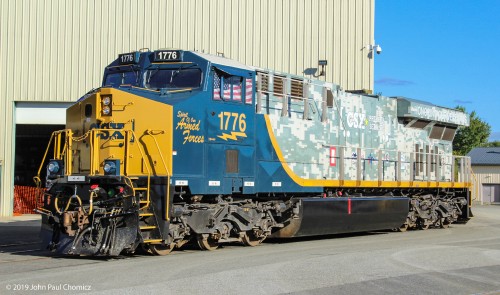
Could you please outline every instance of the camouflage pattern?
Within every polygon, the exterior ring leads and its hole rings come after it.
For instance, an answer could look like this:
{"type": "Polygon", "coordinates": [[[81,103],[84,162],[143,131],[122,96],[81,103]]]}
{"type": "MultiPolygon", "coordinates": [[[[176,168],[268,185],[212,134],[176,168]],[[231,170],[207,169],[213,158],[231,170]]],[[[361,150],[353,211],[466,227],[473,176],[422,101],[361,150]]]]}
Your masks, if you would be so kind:
{"type": "Polygon", "coordinates": [[[424,181],[452,181],[452,142],[448,140],[429,138],[433,124],[439,124],[455,128],[459,125],[468,125],[469,121],[467,114],[458,111],[410,100],[371,95],[361,95],[345,92],[338,85],[317,80],[303,80],[307,85],[307,100],[290,95],[290,79],[296,77],[270,71],[259,75],[269,75],[269,91],[262,92],[261,112],[268,115],[273,132],[285,161],[297,176],[306,179],[317,179],[334,180],[341,179],[341,165],[344,171],[343,180],[424,181]],[[286,77],[285,87],[286,99],[279,93],[273,93],[273,73],[286,77]],[[407,118],[431,121],[424,129],[406,127],[402,120],[407,118]],[[283,113],[283,101],[288,102],[287,112],[283,113]],[[323,97],[325,93],[332,98],[329,103],[323,97]],[[306,111],[304,106],[305,100],[308,106],[306,111]],[[358,164],[361,170],[358,178],[358,164]],[[416,154],[416,144],[420,152],[416,154]],[[362,157],[359,165],[357,157],[362,157]],[[342,149],[344,157],[340,159],[342,149]],[[323,90],[326,86],[328,93],[323,90]]]}

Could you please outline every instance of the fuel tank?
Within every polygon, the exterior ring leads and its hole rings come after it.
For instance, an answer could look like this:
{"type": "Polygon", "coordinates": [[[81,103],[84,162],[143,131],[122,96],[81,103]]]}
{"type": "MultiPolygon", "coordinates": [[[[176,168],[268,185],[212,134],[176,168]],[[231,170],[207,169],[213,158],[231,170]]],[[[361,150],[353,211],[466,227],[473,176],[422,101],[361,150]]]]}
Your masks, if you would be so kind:
{"type": "Polygon", "coordinates": [[[409,199],[404,197],[341,197],[339,198],[304,198],[299,200],[299,214],[281,229],[273,234],[271,238],[286,238],[359,232],[387,229],[398,228],[405,222],[409,211],[409,199]]]}

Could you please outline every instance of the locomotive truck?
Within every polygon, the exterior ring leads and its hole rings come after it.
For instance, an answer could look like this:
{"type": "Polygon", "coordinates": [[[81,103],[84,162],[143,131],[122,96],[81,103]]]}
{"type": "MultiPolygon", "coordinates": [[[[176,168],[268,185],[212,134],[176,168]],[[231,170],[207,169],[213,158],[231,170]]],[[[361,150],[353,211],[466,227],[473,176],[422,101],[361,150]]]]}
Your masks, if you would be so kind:
{"type": "Polygon", "coordinates": [[[389,97],[350,92],[333,83],[249,66],[226,58],[194,51],[166,50],[143,50],[120,54],[104,71],[102,85],[86,94],[67,109],[65,129],[53,133],[35,180],[42,187],[42,174],[46,173],[43,205],[36,210],[42,214],[42,238],[50,250],[69,255],[115,256],[121,253],[132,253],[140,247],[155,255],[163,255],[190,242],[197,243],[202,250],[215,250],[221,243],[240,242],[249,246],[259,245],[266,237],[285,238],[391,229],[405,230],[447,226],[455,222],[466,222],[470,216],[470,158],[452,155],[452,141],[458,127],[469,125],[469,116],[463,112],[404,97],[389,97]]]}

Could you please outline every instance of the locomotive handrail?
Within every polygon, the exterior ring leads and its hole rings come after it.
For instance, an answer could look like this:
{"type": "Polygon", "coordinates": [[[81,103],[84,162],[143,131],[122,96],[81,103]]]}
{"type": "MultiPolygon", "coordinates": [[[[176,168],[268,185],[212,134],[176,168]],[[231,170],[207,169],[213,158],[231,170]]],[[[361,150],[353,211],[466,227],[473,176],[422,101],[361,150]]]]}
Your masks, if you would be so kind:
{"type": "MultiPolygon", "coordinates": [[[[84,134],[78,137],[73,137],[73,131],[70,129],[64,129],[62,130],[54,131],[51,135],[49,142],[36,175],[33,179],[37,187],[41,187],[42,183],[40,177],[43,165],[51,148],[53,149],[53,160],[64,160],[64,176],[72,175],[72,151],[73,141],[78,142],[90,137],[89,143],[90,145],[90,167],[89,176],[95,176],[99,171],[100,162],[99,151],[99,134],[104,131],[109,132],[125,132],[125,151],[123,156],[124,168],[124,174],[127,178],[129,175],[128,169],[129,165],[126,156],[130,149],[130,138],[137,138],[133,130],[113,129],[91,129],[84,134]],[[65,135],[63,147],[61,149],[62,137],[63,133],[65,135]]],[[[146,161],[145,154],[140,144],[138,144],[137,147],[145,164],[147,180],[147,186],[146,199],[144,207],[150,206],[150,186],[151,170],[148,161],[146,161]]],[[[132,185],[132,188],[135,193],[135,189],[132,185]]],[[[170,173],[166,168],[168,175],[170,173]]],[[[162,160],[164,163],[163,155],[162,156],[162,160]]]]}
{"type": "MultiPolygon", "coordinates": [[[[302,90],[303,96],[292,95],[285,85],[282,92],[278,92],[266,90],[262,90],[262,81],[258,80],[257,87],[257,92],[264,94],[270,94],[278,96],[282,96],[284,95],[292,99],[302,100],[303,101],[310,100],[318,102],[323,102],[323,99],[316,99],[309,97],[303,89],[312,86],[318,86],[322,88],[331,90],[332,91],[338,89],[334,89],[336,85],[334,84],[328,85],[328,83],[315,83],[314,80],[303,78],[305,79],[297,79],[290,77],[282,76],[278,77],[283,80],[288,82],[295,81],[302,85],[302,90]]],[[[258,72],[257,77],[262,76],[273,77],[277,75],[263,72],[258,72]]]]}
{"type": "Polygon", "coordinates": [[[41,184],[40,176],[42,168],[46,158],[51,146],[52,141],[54,137],[54,133],[56,132],[53,132],[50,137],[49,142],[46,149],[43,157],[41,163],[37,172],[37,174],[34,178],[34,182],[36,183],[37,187],[41,184]]]}
{"type": "MultiPolygon", "coordinates": [[[[306,97],[301,97],[292,95],[289,93],[279,93],[270,91],[266,91],[262,90],[261,93],[268,94],[278,94],[278,96],[282,96],[284,95],[288,97],[294,99],[303,100],[315,100],[313,99],[312,98],[306,97]]],[[[314,101],[322,101],[320,100],[316,100],[314,101]]]]}
{"type": "MultiPolygon", "coordinates": [[[[345,129],[345,124],[337,104],[333,91],[338,91],[339,89],[335,84],[323,83],[314,83],[313,80],[307,79],[300,79],[261,72],[257,72],[256,107],[256,113],[262,113],[262,101],[265,94],[270,98],[272,97],[277,100],[281,100],[281,116],[287,116],[292,112],[296,112],[288,105],[292,103],[293,99],[301,101],[303,104],[303,110],[298,112],[302,114],[302,119],[306,120],[310,119],[309,114],[309,103],[313,102],[318,110],[320,110],[318,117],[322,122],[326,122],[328,119],[328,108],[333,106],[328,104],[328,92],[332,92],[333,103],[335,104],[341,123],[345,129]],[[281,91],[276,92],[274,88],[270,92],[269,85],[267,90],[262,90],[262,77],[267,75],[269,81],[277,77],[283,81],[283,83],[281,91]],[[318,86],[322,88],[321,98],[310,97],[309,88],[312,86],[318,86]],[[293,89],[301,89],[302,96],[293,95],[293,89]],[[294,88],[293,82],[299,83],[294,88]],[[320,103],[321,108],[317,108],[320,103]]],[[[269,104],[266,108],[270,108],[269,104]]]]}
{"type": "MultiPolygon", "coordinates": [[[[140,144],[137,145],[137,146],[141,154],[141,157],[146,167],[147,173],[147,183],[146,198],[146,204],[139,209],[141,210],[150,206],[150,186],[151,170],[148,163],[143,150],[140,144]]],[[[132,130],[126,130],[125,132],[126,134],[131,134],[133,138],[137,138],[134,131],[132,130]]],[[[130,142],[131,141],[127,139],[130,138],[130,135],[126,137],[126,147],[128,147],[130,142]]],[[[133,186],[132,188],[134,192],[134,196],[136,190],[133,186]]],[[[124,158],[125,158],[126,154],[124,154],[124,158]]],[[[124,159],[124,163],[126,162],[125,159],[124,159]]],[[[128,148],[125,149],[128,150],[128,148]]]]}
{"type": "MultiPolygon", "coordinates": [[[[113,129],[92,129],[91,132],[91,164],[91,175],[95,175],[96,167],[98,167],[100,162],[98,156],[96,157],[99,153],[99,144],[98,146],[99,139],[98,132],[106,131],[107,132],[125,132],[125,136],[124,141],[125,143],[123,159],[124,165],[124,175],[128,177],[129,176],[129,165],[126,156],[130,150],[130,138],[138,138],[133,130],[113,129]]],[[[145,165],[147,173],[147,177],[146,196],[145,205],[140,208],[142,209],[148,207],[150,204],[150,186],[151,170],[147,161],[143,150],[140,144],[138,144],[137,147],[141,155],[141,159],[142,159],[145,165]]],[[[131,187],[135,195],[136,188],[131,187]]]]}
{"type": "Polygon", "coordinates": [[[151,136],[153,139],[155,143],[157,148],[164,167],[167,175],[167,181],[166,202],[166,207],[165,216],[167,221],[171,219],[169,219],[170,201],[170,177],[172,176],[165,161],[163,154],[157,141],[154,133],[152,132],[160,132],[158,133],[163,134],[166,132],[163,130],[148,130],[150,129],[146,130],[146,134],[151,136]]]}
{"type": "MultiPolygon", "coordinates": [[[[270,77],[278,76],[281,79],[287,81],[296,81],[300,83],[301,84],[306,84],[310,85],[317,86],[325,87],[325,82],[319,83],[315,83],[316,80],[303,77],[305,78],[303,79],[290,77],[284,76],[279,75],[281,74],[265,73],[267,72],[258,71],[258,75],[270,77]]],[[[330,83],[333,85],[336,85],[332,83],[330,83]]]]}
{"type": "MultiPolygon", "coordinates": [[[[337,166],[330,168],[329,176],[324,175],[325,179],[338,179],[340,186],[350,186],[354,185],[361,186],[363,182],[380,187],[386,186],[405,187],[409,184],[424,187],[444,186],[449,187],[471,186],[470,158],[466,156],[443,155],[438,153],[426,152],[403,152],[399,150],[390,150],[371,148],[350,147],[339,145],[324,145],[322,146],[336,149],[336,156],[330,156],[330,166],[337,166]],[[349,173],[348,167],[352,167],[349,173]],[[421,156],[416,157],[417,153],[421,156]]],[[[329,165],[328,161],[324,162],[320,159],[303,164],[329,165]]],[[[293,164],[288,161],[283,164],[293,164]]]]}
{"type": "MultiPolygon", "coordinates": [[[[43,165],[47,157],[49,151],[52,145],[52,141],[54,141],[53,146],[53,151],[54,159],[59,160],[61,160],[60,156],[65,154],[64,150],[61,154],[60,147],[60,136],[63,132],[64,133],[68,134],[68,131],[72,131],[69,129],[62,129],[64,130],[59,130],[52,132],[51,136],[48,143],[43,157],[36,176],[34,178],[35,183],[37,183],[36,177],[39,181],[40,180],[40,176],[43,165]]],[[[69,139],[67,135],[66,139],[66,143],[69,139]]],[[[65,145],[66,148],[66,144],[65,145]]]]}
{"type": "MultiPolygon", "coordinates": [[[[129,164],[126,157],[130,150],[130,138],[137,138],[137,137],[133,130],[113,129],[91,129],[90,132],[91,136],[90,145],[91,160],[90,175],[95,176],[99,170],[98,168],[100,163],[99,150],[99,132],[124,132],[125,136],[124,140],[125,144],[123,157],[124,169],[123,169],[125,178],[128,178],[129,174],[129,164]]],[[[144,205],[140,208],[143,209],[150,205],[150,186],[151,170],[147,161],[143,150],[140,144],[138,144],[137,147],[141,155],[141,159],[142,159],[145,165],[147,173],[146,198],[144,205]]],[[[131,187],[135,196],[136,189],[131,184],[131,187]]]]}

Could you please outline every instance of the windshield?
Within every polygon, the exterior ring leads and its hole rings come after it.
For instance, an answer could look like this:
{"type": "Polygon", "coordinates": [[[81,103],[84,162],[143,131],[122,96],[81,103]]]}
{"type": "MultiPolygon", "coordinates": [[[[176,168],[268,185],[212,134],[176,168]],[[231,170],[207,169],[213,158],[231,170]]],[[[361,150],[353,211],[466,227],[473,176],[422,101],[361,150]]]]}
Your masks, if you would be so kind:
{"type": "Polygon", "coordinates": [[[145,74],[145,87],[153,89],[170,88],[196,88],[200,86],[202,79],[202,73],[200,69],[181,69],[156,69],[148,70],[145,74]]]}
{"type": "Polygon", "coordinates": [[[138,78],[139,76],[137,71],[126,71],[128,72],[123,72],[111,73],[107,75],[105,81],[104,86],[110,86],[117,87],[121,85],[134,85],[138,86],[139,79],[138,78]]]}

